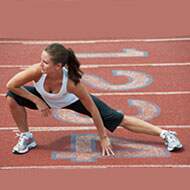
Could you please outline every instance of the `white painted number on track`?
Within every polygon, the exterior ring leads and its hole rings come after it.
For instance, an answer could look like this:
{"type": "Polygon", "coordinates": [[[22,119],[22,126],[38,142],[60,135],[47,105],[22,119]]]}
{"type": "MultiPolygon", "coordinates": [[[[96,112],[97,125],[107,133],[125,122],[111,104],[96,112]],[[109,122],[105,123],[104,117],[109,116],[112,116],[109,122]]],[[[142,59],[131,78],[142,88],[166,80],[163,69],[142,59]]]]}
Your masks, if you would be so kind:
{"type": "MultiPolygon", "coordinates": [[[[71,149],[67,151],[53,151],[50,157],[54,160],[68,160],[76,162],[94,162],[98,159],[102,158],[100,150],[97,150],[97,143],[99,143],[99,141],[97,135],[93,134],[76,134],[78,135],[73,134],[72,136],[71,134],[71,149]]],[[[143,143],[139,141],[129,140],[125,138],[117,137],[110,137],[111,142],[114,146],[116,155],[113,157],[109,157],[110,159],[113,158],[140,158],[161,157],[169,157],[170,153],[163,147],[162,148],[155,144],[156,145],[150,145],[150,143],[143,143]]]]}
{"type": "MultiPolygon", "coordinates": [[[[137,117],[144,120],[150,120],[160,115],[160,110],[159,106],[153,103],[141,100],[137,100],[129,99],[128,101],[128,105],[131,107],[135,107],[137,111],[136,117],[137,117]]],[[[55,109],[53,110],[52,111],[52,115],[55,119],[69,123],[81,124],[85,124],[90,125],[88,124],[93,124],[93,120],[89,117],[75,112],[70,110],[64,109],[55,109]]],[[[123,110],[122,110],[123,112],[125,111],[123,110]]],[[[126,107],[127,109],[127,104],[126,107]]]]}
{"type": "Polygon", "coordinates": [[[83,79],[85,83],[93,88],[102,90],[113,91],[125,91],[134,89],[143,88],[149,85],[153,82],[153,80],[152,76],[147,74],[143,72],[136,71],[120,70],[112,70],[112,75],[115,77],[119,76],[123,76],[127,78],[128,80],[128,82],[123,84],[111,84],[111,83],[96,75],[89,74],[85,74],[83,77],[83,79]]]}

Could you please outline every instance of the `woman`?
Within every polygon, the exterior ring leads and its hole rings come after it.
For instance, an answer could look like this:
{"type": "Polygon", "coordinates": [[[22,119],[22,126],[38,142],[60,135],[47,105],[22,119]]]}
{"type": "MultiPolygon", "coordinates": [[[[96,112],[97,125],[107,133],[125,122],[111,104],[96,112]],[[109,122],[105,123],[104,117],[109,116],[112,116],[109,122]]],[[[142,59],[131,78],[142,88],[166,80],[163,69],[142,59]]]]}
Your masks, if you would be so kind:
{"type": "Polygon", "coordinates": [[[22,154],[27,152],[31,149],[36,147],[37,145],[31,132],[29,132],[27,120],[27,115],[25,107],[32,109],[38,109],[41,113],[45,117],[51,114],[50,108],[67,108],[92,117],[100,138],[100,142],[102,150],[102,155],[115,155],[112,150],[110,141],[105,128],[112,132],[120,125],[125,129],[138,133],[142,133],[151,135],[160,136],[165,142],[169,151],[179,150],[182,146],[182,145],[176,136],[175,132],[165,130],[137,118],[125,115],[111,108],[95,96],[89,94],[85,86],[80,79],[81,79],[83,73],[80,69],[80,64],[74,53],[71,49],[67,49],[61,44],[54,43],[45,48],[42,52],[40,63],[32,65],[32,66],[17,74],[7,82],[8,91],[7,96],[7,101],[9,105],[12,116],[18,127],[20,132],[18,143],[13,148],[13,153],[22,154]],[[32,80],[35,86],[23,86],[32,80]]]}

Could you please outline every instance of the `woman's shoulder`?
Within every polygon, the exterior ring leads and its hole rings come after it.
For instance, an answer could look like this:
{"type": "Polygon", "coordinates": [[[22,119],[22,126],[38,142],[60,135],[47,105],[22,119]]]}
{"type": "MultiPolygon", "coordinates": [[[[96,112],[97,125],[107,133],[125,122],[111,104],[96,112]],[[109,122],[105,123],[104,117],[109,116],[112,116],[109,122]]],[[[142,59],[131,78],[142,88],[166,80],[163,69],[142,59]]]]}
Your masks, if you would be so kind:
{"type": "Polygon", "coordinates": [[[40,63],[36,63],[32,65],[27,68],[35,69],[37,72],[37,70],[40,71],[41,69],[40,63]]]}
{"type": "Polygon", "coordinates": [[[73,83],[75,82],[70,79],[68,79],[67,87],[67,91],[71,93],[77,94],[77,96],[79,92],[80,94],[88,91],[87,90],[87,89],[84,83],[82,83],[84,82],[80,80],[77,84],[73,83]]]}
{"type": "Polygon", "coordinates": [[[40,79],[42,75],[40,63],[35,63],[37,64],[34,64],[27,68],[33,73],[34,77],[34,81],[36,82],[40,79]]]}

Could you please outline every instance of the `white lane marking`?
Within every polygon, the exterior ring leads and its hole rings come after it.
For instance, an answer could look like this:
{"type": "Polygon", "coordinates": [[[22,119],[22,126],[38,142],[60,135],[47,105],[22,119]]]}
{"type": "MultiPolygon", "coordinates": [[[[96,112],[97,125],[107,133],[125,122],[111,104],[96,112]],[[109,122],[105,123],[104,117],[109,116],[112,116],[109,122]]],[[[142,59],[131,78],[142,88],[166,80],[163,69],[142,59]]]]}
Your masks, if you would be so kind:
{"type": "Polygon", "coordinates": [[[73,40],[69,41],[63,40],[0,40],[0,44],[15,44],[32,45],[44,45],[54,43],[72,44],[89,44],[106,43],[114,43],[131,42],[163,42],[180,41],[189,41],[190,39],[190,37],[176,37],[172,38],[164,38],[146,39],[109,39],[91,40],[73,40]]]}
{"type": "MultiPolygon", "coordinates": [[[[76,127],[72,126],[59,127],[55,127],[54,126],[50,127],[29,127],[30,131],[53,131],[51,132],[56,131],[74,131],[89,130],[96,130],[96,127],[94,126],[80,126],[76,127]]],[[[0,131],[11,131],[9,130],[17,132],[18,130],[18,128],[14,127],[0,127],[0,131]]]]}
{"type": "MultiPolygon", "coordinates": [[[[90,93],[96,96],[137,96],[152,95],[189,95],[190,93],[190,91],[172,91],[170,92],[110,92],[106,93],[108,92],[102,93],[90,93]]],[[[5,96],[6,94],[4,93],[0,93],[0,96],[5,96]]]]}
{"type": "MultiPolygon", "coordinates": [[[[86,131],[90,130],[88,131],[96,130],[96,128],[93,124],[93,126],[73,126],[57,127],[54,126],[50,127],[29,127],[30,131],[40,132],[41,131],[50,131],[54,132],[59,131],[83,131],[88,130],[86,131]]],[[[190,125],[157,125],[158,127],[168,129],[189,129],[190,127],[190,125]]],[[[18,132],[18,128],[16,127],[0,127],[0,132],[3,131],[11,131],[18,132]]],[[[123,129],[122,127],[118,127],[119,129],[123,129]]]]}
{"type": "Polygon", "coordinates": [[[123,96],[138,95],[179,95],[186,94],[190,94],[190,91],[176,91],[172,92],[116,92],[100,93],[93,93],[93,95],[100,96],[112,96],[117,95],[115,96],[121,95],[121,96],[125,95],[123,96]]]}
{"type": "Polygon", "coordinates": [[[114,58],[131,57],[148,57],[148,54],[150,54],[146,51],[141,51],[134,49],[128,49],[126,48],[124,49],[120,52],[99,52],[83,53],[76,53],[76,56],[79,58],[87,59],[92,58],[90,59],[99,58],[114,58]]]}
{"type": "Polygon", "coordinates": [[[146,165],[58,165],[40,166],[12,166],[0,167],[0,170],[5,170],[28,169],[66,169],[70,170],[75,169],[97,169],[120,168],[190,168],[190,165],[185,165],[169,164],[163,165],[165,164],[159,165],[161,164],[155,165],[152,164],[148,165],[144,164],[146,165]]]}
{"type": "Polygon", "coordinates": [[[184,62],[186,63],[136,63],[120,64],[95,64],[81,65],[81,68],[97,68],[101,67],[99,68],[106,67],[146,67],[144,66],[152,67],[164,67],[179,66],[189,66],[190,64],[190,63],[184,62]]]}
{"type": "MultiPolygon", "coordinates": [[[[81,68],[102,68],[106,67],[104,68],[111,67],[165,67],[182,66],[189,66],[190,64],[189,62],[185,62],[183,63],[132,63],[116,64],[118,63],[112,64],[92,64],[84,65],[86,64],[81,65],[81,68]]],[[[23,69],[28,67],[32,65],[0,65],[0,68],[19,68],[23,69]]]]}

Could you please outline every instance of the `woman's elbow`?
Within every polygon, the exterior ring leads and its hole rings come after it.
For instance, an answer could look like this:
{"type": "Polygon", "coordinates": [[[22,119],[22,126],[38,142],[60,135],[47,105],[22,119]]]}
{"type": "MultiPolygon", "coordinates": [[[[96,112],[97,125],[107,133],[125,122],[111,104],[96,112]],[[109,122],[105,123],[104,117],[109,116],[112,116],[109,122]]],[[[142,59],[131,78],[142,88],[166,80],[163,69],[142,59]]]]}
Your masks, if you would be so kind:
{"type": "Polygon", "coordinates": [[[11,90],[15,88],[14,84],[12,82],[8,81],[8,83],[6,85],[7,90],[11,90]]]}

